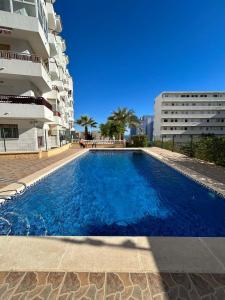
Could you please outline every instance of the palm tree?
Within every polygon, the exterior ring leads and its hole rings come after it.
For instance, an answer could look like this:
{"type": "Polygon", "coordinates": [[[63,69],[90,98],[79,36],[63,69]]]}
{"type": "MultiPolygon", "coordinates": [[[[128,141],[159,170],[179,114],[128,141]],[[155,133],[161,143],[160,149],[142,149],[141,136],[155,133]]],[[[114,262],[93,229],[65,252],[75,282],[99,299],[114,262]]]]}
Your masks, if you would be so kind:
{"type": "Polygon", "coordinates": [[[118,108],[117,111],[113,111],[112,115],[108,118],[108,120],[119,126],[121,129],[119,133],[119,139],[123,139],[124,134],[128,126],[129,127],[134,127],[138,126],[139,122],[139,121],[133,110],[130,110],[126,108],[118,108]]]}
{"type": "Polygon", "coordinates": [[[85,131],[85,139],[88,139],[88,127],[95,128],[97,127],[97,122],[92,118],[86,115],[82,115],[76,122],[76,124],[80,125],[80,126],[84,127],[85,131]]]}
{"type": "Polygon", "coordinates": [[[124,131],[124,127],[122,126],[118,123],[109,120],[104,124],[100,124],[99,128],[101,133],[101,136],[105,138],[111,138],[120,139],[121,137],[121,135],[124,131]]]}

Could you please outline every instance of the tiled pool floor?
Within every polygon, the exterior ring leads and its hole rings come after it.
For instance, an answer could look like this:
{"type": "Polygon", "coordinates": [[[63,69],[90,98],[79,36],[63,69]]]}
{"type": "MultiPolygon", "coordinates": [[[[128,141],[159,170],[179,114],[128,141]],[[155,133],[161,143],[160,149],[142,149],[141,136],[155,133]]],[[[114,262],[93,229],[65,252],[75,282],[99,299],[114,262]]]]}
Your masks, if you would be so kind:
{"type": "Polygon", "coordinates": [[[105,299],[110,300],[123,300],[127,299],[134,300],[152,300],[168,299],[175,300],[181,299],[202,300],[225,299],[225,275],[217,274],[181,273],[100,273],[50,272],[2,272],[0,275],[0,298],[5,300],[10,299],[51,299],[70,300],[75,299],[92,300],[101,300],[105,299]]]}

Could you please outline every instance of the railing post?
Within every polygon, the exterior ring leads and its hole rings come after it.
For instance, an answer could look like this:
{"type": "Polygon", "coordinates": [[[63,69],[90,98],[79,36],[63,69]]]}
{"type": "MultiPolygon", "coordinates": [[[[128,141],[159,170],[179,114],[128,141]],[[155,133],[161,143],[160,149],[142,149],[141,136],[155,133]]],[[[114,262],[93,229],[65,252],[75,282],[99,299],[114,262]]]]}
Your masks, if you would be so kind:
{"type": "Polygon", "coordinates": [[[46,151],[48,150],[47,137],[47,130],[45,128],[45,139],[46,151]]]}
{"type": "Polygon", "coordinates": [[[162,134],[161,141],[161,148],[163,148],[163,136],[162,134]]]}
{"type": "Polygon", "coordinates": [[[5,136],[5,132],[4,128],[2,128],[3,138],[4,148],[5,152],[7,152],[6,145],[5,136]]]}
{"type": "Polygon", "coordinates": [[[174,146],[175,140],[175,136],[173,134],[172,143],[172,152],[174,152],[174,146]]]}
{"type": "Polygon", "coordinates": [[[189,136],[191,137],[190,148],[190,156],[192,156],[193,146],[193,135],[189,136]]]}

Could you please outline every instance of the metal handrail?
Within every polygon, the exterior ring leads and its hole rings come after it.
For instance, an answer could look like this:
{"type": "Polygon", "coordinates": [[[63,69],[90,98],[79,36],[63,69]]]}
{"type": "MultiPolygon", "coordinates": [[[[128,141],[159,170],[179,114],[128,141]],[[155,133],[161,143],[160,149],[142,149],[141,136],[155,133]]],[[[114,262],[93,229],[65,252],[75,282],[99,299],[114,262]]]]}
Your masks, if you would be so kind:
{"type": "Polygon", "coordinates": [[[46,66],[46,65],[41,57],[35,54],[23,53],[13,51],[5,50],[0,50],[0,58],[5,59],[12,59],[26,61],[30,61],[34,63],[41,63],[44,68],[49,75],[49,71],[46,66]]]}
{"type": "MultiPolygon", "coordinates": [[[[97,140],[93,139],[95,140],[84,140],[82,141],[86,144],[94,144],[92,143],[101,144],[120,144],[126,142],[123,140],[97,140]]],[[[78,142],[81,140],[74,140],[74,142],[78,142]]]]}
{"type": "Polygon", "coordinates": [[[0,103],[4,103],[21,104],[28,104],[43,105],[47,107],[48,109],[52,111],[52,106],[45,98],[41,97],[24,96],[8,95],[0,95],[0,103]]]}

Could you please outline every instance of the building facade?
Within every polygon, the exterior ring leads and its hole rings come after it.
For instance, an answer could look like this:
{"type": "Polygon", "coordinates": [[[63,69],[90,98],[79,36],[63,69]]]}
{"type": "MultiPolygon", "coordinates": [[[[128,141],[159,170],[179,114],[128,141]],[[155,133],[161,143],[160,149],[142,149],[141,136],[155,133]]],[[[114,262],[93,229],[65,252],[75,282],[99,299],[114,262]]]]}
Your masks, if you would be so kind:
{"type": "Polygon", "coordinates": [[[208,135],[225,136],[225,92],[163,92],[155,99],[155,103],[154,110],[155,108],[154,131],[154,140],[170,140],[174,138],[181,141],[187,141],[191,138],[195,138],[197,139],[203,135],[208,135]]]}
{"type": "Polygon", "coordinates": [[[60,35],[62,28],[61,18],[55,13],[53,5],[55,0],[1,0],[0,3],[0,151],[37,151],[60,146],[65,136],[73,129],[74,123],[73,98],[73,82],[67,67],[69,61],[67,55],[65,54],[66,46],[65,42],[60,35]]]}
{"type": "Polygon", "coordinates": [[[150,115],[144,115],[139,119],[140,123],[137,127],[134,127],[130,129],[130,134],[131,136],[140,135],[145,135],[147,136],[149,141],[152,141],[153,137],[153,129],[154,117],[150,115]]]}

